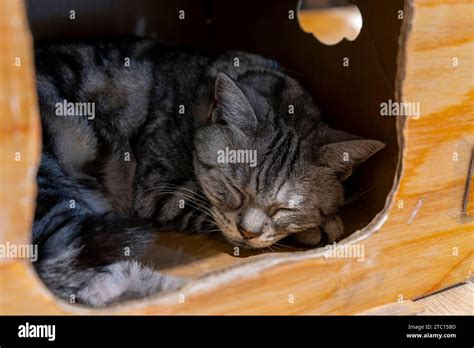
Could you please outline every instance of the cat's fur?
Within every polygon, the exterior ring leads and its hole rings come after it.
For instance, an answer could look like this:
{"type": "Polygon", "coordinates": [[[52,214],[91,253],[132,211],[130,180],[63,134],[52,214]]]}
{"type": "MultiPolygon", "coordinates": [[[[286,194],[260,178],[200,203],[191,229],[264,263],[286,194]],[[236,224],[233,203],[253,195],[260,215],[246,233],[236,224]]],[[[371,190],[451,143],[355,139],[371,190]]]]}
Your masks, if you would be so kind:
{"type": "Polygon", "coordinates": [[[138,297],[179,286],[182,280],[160,274],[137,262],[153,243],[159,230],[211,231],[218,228],[232,244],[255,248],[265,247],[291,234],[301,243],[312,245],[338,239],[342,233],[342,224],[337,215],[338,208],[344,204],[342,182],[351,174],[353,166],[363,161],[383,147],[381,142],[361,139],[342,131],[333,130],[321,121],[320,114],[311,96],[274,61],[243,52],[229,52],[214,56],[163,45],[153,40],[125,40],[104,42],[37,45],[36,50],[37,81],[44,140],[42,160],[38,175],[39,190],[33,234],[34,243],[39,244],[40,256],[35,266],[43,280],[57,296],[100,307],[127,298],[138,297]],[[222,163],[217,160],[217,152],[226,148],[256,150],[258,164],[253,168],[246,163],[222,163]],[[55,104],[64,102],[95,102],[95,118],[56,115],[55,104]],[[239,67],[234,66],[234,57],[239,57],[239,67]],[[125,58],[130,58],[130,66],[124,66],[125,58]]]}

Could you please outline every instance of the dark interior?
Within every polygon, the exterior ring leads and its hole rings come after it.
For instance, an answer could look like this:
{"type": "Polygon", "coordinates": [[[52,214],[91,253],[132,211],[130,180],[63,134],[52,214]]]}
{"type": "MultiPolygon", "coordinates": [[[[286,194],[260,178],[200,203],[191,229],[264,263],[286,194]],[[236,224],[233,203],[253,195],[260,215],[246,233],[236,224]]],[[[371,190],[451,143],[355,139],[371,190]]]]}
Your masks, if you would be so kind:
{"type": "MultiPolygon", "coordinates": [[[[384,1],[370,0],[349,2],[358,6],[363,16],[363,27],[359,36],[353,43],[345,40],[333,46],[327,46],[316,40],[313,36],[302,31],[297,19],[288,19],[288,11],[298,9],[298,1],[242,0],[235,1],[189,0],[162,1],[149,0],[31,0],[27,2],[31,30],[35,40],[66,40],[131,36],[154,36],[167,43],[183,45],[209,50],[236,49],[254,52],[275,59],[288,68],[313,94],[323,112],[323,117],[331,126],[362,136],[383,141],[388,145],[385,149],[360,166],[347,183],[347,197],[360,196],[344,208],[342,214],[348,234],[367,225],[384,206],[395,179],[399,152],[395,117],[380,117],[380,103],[396,98],[397,60],[399,49],[399,38],[402,22],[395,13],[404,7],[404,0],[384,1]],[[344,67],[342,63],[344,57],[350,57],[350,67],[344,67]],[[75,20],[69,19],[71,9],[75,11],[75,20]],[[184,11],[185,19],[179,19],[179,11],[184,11]]],[[[193,253],[193,247],[184,247],[181,259],[173,262],[187,263],[206,258],[209,253],[193,253]]],[[[183,235],[168,238],[171,255],[173,246],[183,244],[183,235]]],[[[215,248],[214,253],[223,252],[229,254],[230,247],[215,248]]],[[[239,257],[251,256],[246,252],[239,257]]],[[[291,250],[277,248],[279,252],[291,250]]],[[[212,271],[212,267],[202,272],[212,271]]]]}

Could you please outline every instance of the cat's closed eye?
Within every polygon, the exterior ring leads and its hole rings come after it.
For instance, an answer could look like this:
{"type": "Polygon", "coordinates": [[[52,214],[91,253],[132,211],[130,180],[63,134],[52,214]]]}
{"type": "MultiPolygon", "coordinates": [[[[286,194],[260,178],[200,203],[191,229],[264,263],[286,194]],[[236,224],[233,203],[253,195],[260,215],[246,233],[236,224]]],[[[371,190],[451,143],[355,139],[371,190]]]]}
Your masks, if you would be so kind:
{"type": "Polygon", "coordinates": [[[222,183],[222,195],[220,195],[220,199],[221,203],[225,206],[226,210],[233,212],[240,210],[242,208],[245,198],[244,194],[240,190],[230,183],[222,183]]]}
{"type": "Polygon", "coordinates": [[[202,168],[206,170],[210,170],[214,168],[213,166],[208,163],[206,163],[200,159],[198,158],[197,160],[202,167],[202,168]]]}
{"type": "Polygon", "coordinates": [[[279,215],[285,215],[290,213],[294,211],[294,209],[284,206],[277,206],[270,209],[269,216],[272,217],[276,217],[279,215]]]}

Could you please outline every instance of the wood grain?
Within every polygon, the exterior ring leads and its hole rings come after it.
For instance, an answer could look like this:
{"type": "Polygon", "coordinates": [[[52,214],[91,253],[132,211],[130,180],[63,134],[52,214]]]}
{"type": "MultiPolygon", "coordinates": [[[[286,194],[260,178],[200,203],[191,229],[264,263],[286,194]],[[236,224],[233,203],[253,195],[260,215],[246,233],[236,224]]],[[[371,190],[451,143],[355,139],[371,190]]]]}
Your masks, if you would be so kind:
{"type": "MultiPolygon", "coordinates": [[[[419,119],[408,119],[403,130],[404,148],[400,182],[388,210],[387,219],[377,233],[357,232],[345,242],[363,244],[365,252],[364,260],[320,257],[317,250],[303,252],[253,256],[221,266],[219,257],[215,263],[209,262],[204,276],[199,275],[181,290],[157,295],[152,298],[121,305],[107,310],[93,311],[54,300],[40,282],[28,263],[21,260],[3,260],[0,264],[0,314],[75,314],[92,313],[149,314],[350,314],[359,313],[374,307],[398,302],[400,298],[412,300],[467,280],[473,276],[474,252],[474,221],[460,215],[471,149],[474,143],[473,22],[467,14],[472,12],[472,1],[458,1],[449,5],[440,1],[413,1],[415,9],[402,67],[406,71],[400,93],[403,101],[420,102],[422,113],[419,119]],[[458,58],[459,65],[453,65],[453,58],[458,58]]],[[[32,211],[31,204],[21,206],[18,199],[6,198],[6,185],[17,185],[19,194],[31,202],[33,195],[32,176],[26,176],[28,166],[24,161],[20,169],[10,170],[13,164],[8,157],[15,148],[25,142],[15,142],[11,135],[15,113],[2,111],[9,110],[8,104],[1,104],[2,115],[1,132],[2,157],[2,240],[28,240],[32,211]]],[[[22,88],[9,90],[8,96],[19,96],[25,111],[15,129],[23,129],[32,149],[29,163],[34,164],[38,158],[38,133],[31,59],[17,80],[9,63],[9,48],[3,48],[0,52],[1,75],[0,80],[2,87],[14,80],[21,84],[22,88]]],[[[23,8],[18,0],[0,1],[0,20],[3,35],[12,31],[2,23],[7,23],[5,14],[22,22],[21,28],[12,35],[18,35],[16,52],[24,52],[25,56],[31,55],[31,46],[25,28],[23,8]]]]}
{"type": "MultiPolygon", "coordinates": [[[[31,53],[32,42],[27,27],[22,1],[5,0],[0,2],[0,108],[1,112],[0,133],[0,243],[29,243],[30,237],[27,232],[30,228],[33,214],[36,191],[35,183],[36,169],[41,149],[40,142],[39,119],[35,87],[35,79],[33,71],[33,57],[31,53]]],[[[0,258],[0,263],[11,262],[6,258],[0,258]]]]}

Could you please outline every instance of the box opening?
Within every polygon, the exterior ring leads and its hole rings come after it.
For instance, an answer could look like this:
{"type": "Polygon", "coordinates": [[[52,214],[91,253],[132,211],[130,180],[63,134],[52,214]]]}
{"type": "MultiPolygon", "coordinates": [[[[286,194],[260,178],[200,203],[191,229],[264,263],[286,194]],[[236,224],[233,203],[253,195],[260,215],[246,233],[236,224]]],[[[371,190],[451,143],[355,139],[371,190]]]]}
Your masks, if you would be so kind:
{"type": "MultiPolygon", "coordinates": [[[[405,2],[401,0],[387,2],[373,1],[349,1],[360,9],[363,20],[362,30],[354,41],[343,40],[331,46],[323,44],[301,29],[298,20],[298,1],[261,1],[241,0],[237,2],[206,0],[153,1],[149,0],[134,1],[30,0],[27,4],[31,31],[35,40],[70,40],[132,36],[154,36],[167,43],[189,46],[206,50],[238,49],[255,53],[274,59],[293,72],[294,76],[312,93],[320,108],[324,119],[330,126],[361,136],[386,142],[386,148],[362,164],[346,183],[346,196],[350,202],[341,211],[347,236],[364,228],[391,203],[391,191],[396,186],[401,149],[399,121],[392,117],[382,117],[380,113],[381,103],[398,100],[397,84],[400,78],[398,67],[400,56],[400,34],[404,20],[397,17],[397,12],[404,9],[405,2]],[[381,22],[386,24],[384,33],[376,31],[381,22]],[[70,18],[73,10],[75,19],[70,18]]],[[[288,253],[299,253],[308,249],[290,244],[257,251],[237,250],[218,236],[163,233],[154,251],[147,260],[164,272],[195,279],[257,259],[288,253]]]]}

